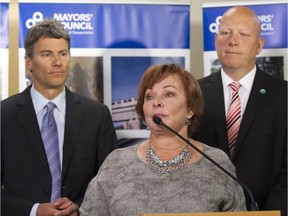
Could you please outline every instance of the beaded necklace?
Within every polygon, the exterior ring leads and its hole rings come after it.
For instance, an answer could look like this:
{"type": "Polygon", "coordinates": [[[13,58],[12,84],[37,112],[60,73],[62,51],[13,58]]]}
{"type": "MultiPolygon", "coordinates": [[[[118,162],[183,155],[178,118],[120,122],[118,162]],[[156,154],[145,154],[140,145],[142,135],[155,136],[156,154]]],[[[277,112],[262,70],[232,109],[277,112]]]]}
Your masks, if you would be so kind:
{"type": "Polygon", "coordinates": [[[149,143],[146,150],[146,159],[149,165],[160,173],[167,173],[174,170],[180,169],[187,165],[187,164],[191,158],[192,154],[190,150],[188,145],[186,145],[182,152],[181,152],[172,159],[170,160],[164,160],[163,162],[153,150],[151,147],[151,144],[149,143]]]}

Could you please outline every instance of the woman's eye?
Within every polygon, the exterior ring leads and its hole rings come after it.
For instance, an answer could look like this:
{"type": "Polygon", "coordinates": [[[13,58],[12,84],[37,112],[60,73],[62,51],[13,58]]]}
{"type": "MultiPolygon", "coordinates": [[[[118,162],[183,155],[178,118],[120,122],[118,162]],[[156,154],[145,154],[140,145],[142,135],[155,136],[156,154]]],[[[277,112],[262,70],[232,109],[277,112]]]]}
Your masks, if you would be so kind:
{"type": "Polygon", "coordinates": [[[167,92],[166,95],[166,97],[173,97],[175,94],[172,92],[167,92]]]}
{"type": "Polygon", "coordinates": [[[154,99],[153,98],[153,96],[151,95],[146,95],[145,97],[147,101],[154,99]]]}

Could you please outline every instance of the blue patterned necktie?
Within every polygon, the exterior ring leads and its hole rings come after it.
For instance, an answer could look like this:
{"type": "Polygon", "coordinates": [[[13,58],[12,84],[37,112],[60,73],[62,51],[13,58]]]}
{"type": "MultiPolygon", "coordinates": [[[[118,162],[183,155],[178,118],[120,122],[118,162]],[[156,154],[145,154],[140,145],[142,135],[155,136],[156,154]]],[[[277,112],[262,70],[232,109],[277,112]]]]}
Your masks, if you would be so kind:
{"type": "Polygon", "coordinates": [[[59,146],[58,137],[57,126],[53,115],[53,111],[56,106],[53,102],[48,102],[46,106],[47,111],[46,112],[43,118],[42,123],[41,132],[42,138],[44,145],[50,169],[52,180],[51,202],[55,202],[57,198],[61,197],[61,169],[60,165],[59,146]]]}

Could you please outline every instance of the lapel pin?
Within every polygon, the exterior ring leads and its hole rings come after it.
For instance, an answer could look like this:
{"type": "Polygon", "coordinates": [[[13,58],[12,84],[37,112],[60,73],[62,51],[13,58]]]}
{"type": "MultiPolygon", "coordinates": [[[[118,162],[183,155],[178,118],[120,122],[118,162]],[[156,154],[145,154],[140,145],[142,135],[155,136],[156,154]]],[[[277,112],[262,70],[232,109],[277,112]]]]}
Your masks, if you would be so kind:
{"type": "Polygon", "coordinates": [[[264,95],[262,94],[266,94],[266,90],[264,89],[260,89],[259,93],[260,91],[260,94],[264,95]]]}

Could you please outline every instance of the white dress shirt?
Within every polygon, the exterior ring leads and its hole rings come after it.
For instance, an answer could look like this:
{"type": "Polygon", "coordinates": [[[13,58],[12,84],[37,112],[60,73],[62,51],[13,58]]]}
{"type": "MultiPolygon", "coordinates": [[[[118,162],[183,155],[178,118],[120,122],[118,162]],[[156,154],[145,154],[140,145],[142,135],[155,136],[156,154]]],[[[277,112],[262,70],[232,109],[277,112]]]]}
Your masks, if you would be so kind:
{"type": "MultiPolygon", "coordinates": [[[[238,82],[240,85],[239,91],[239,95],[241,103],[241,120],[245,110],[249,97],[252,87],[256,72],[256,64],[253,69],[238,81],[238,82]]],[[[224,95],[225,107],[225,112],[227,117],[227,115],[228,109],[231,102],[233,90],[232,89],[229,85],[230,84],[235,81],[230,78],[224,71],[225,70],[221,69],[221,74],[223,86],[224,95]]]]}

